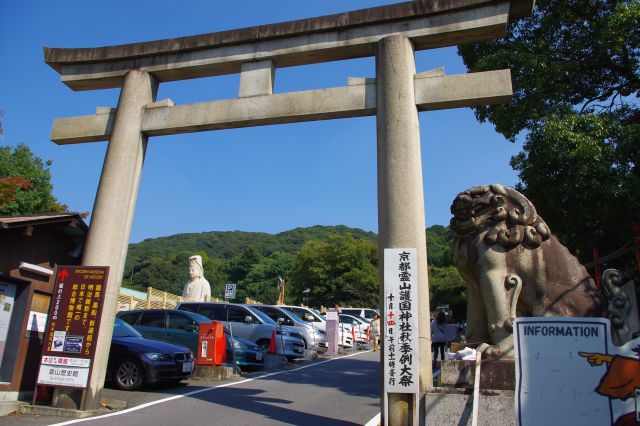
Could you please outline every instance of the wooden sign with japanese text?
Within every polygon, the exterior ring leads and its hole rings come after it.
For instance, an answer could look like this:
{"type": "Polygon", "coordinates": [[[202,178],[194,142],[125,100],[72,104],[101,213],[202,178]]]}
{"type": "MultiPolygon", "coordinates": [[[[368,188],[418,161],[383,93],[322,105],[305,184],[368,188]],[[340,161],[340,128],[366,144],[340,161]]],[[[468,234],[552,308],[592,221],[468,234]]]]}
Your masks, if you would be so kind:
{"type": "Polygon", "coordinates": [[[37,383],[44,385],[85,388],[89,378],[95,351],[109,268],[102,266],[59,266],[51,302],[37,383]]]}
{"type": "Polygon", "coordinates": [[[384,349],[384,387],[386,393],[418,393],[419,379],[418,334],[418,319],[417,256],[415,248],[404,248],[400,249],[384,249],[384,292],[385,318],[381,318],[382,333],[384,349]]]}

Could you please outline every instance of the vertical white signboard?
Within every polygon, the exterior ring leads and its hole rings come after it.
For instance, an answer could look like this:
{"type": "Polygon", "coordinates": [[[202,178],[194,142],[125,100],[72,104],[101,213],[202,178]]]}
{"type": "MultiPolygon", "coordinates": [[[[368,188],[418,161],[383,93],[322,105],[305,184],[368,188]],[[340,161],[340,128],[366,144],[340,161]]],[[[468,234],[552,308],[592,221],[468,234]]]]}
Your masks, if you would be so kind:
{"type": "Polygon", "coordinates": [[[418,321],[417,253],[415,248],[384,249],[384,308],[385,318],[381,318],[381,322],[384,351],[384,387],[385,393],[418,393],[419,389],[418,321]]]}

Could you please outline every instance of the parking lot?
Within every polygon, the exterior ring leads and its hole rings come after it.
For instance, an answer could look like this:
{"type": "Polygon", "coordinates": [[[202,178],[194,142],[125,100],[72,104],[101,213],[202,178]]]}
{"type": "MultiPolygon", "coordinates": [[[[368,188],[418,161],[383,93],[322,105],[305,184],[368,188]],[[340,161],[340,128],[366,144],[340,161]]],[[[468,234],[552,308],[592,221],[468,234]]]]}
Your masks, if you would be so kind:
{"type": "Polygon", "coordinates": [[[104,389],[103,400],[107,406],[102,409],[103,415],[88,419],[67,419],[44,414],[37,415],[16,414],[0,418],[0,425],[30,425],[92,423],[96,425],[133,424],[175,425],[183,422],[211,424],[214,417],[216,425],[267,424],[364,424],[379,412],[379,352],[360,351],[334,357],[321,357],[315,360],[289,364],[275,371],[246,373],[221,382],[202,381],[190,379],[178,385],[161,384],[131,392],[108,388],[104,389]],[[126,401],[126,407],[122,407],[122,401],[126,401]]]}

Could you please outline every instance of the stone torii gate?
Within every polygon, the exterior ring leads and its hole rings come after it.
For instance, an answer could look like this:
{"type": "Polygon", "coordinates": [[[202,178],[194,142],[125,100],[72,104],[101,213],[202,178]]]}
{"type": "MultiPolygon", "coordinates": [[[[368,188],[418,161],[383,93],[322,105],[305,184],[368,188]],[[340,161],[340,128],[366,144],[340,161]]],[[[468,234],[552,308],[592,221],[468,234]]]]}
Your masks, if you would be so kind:
{"type": "MultiPolygon", "coordinates": [[[[155,136],[273,124],[377,115],[379,251],[382,264],[384,248],[416,247],[419,314],[418,336],[420,357],[419,386],[421,398],[432,382],[426,244],[418,111],[510,102],[512,93],[509,70],[446,76],[442,70],[416,74],[414,51],[491,39],[503,35],[510,20],[528,16],[535,0],[419,0],[301,20],[180,38],[97,48],[45,48],[45,62],[60,73],[62,82],[75,91],[121,87],[117,108],[97,108],[95,115],[55,119],[50,139],[58,144],[109,141],[83,258],[83,265],[106,265],[110,268],[93,371],[83,409],[97,408],[104,381],[114,318],[148,137],[155,136]],[[376,75],[373,79],[351,78],[344,87],[276,94],[272,93],[276,68],[363,57],[376,57],[376,75]],[[171,100],[155,101],[159,83],[240,72],[239,96],[234,99],[175,105],[171,100]]],[[[388,424],[412,424],[416,402],[410,394],[389,394],[389,407],[383,417],[388,424]]],[[[380,279],[382,284],[384,268],[381,264],[380,279]]]]}

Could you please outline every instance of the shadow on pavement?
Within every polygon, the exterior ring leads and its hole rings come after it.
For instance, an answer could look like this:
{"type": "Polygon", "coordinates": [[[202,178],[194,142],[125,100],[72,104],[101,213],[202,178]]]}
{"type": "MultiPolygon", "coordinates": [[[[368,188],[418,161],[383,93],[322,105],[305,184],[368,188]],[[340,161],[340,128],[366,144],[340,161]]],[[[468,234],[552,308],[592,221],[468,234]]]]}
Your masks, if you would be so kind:
{"type": "MultiPolygon", "coordinates": [[[[254,413],[262,417],[288,424],[293,424],[309,426],[316,425],[355,426],[360,424],[335,418],[308,413],[295,410],[275,404],[291,404],[292,402],[286,399],[262,397],[258,395],[265,391],[256,389],[235,388],[231,387],[225,389],[224,407],[232,407],[235,409],[254,413]]],[[[205,393],[191,396],[209,403],[219,405],[219,396],[214,393],[205,393]]]]}

